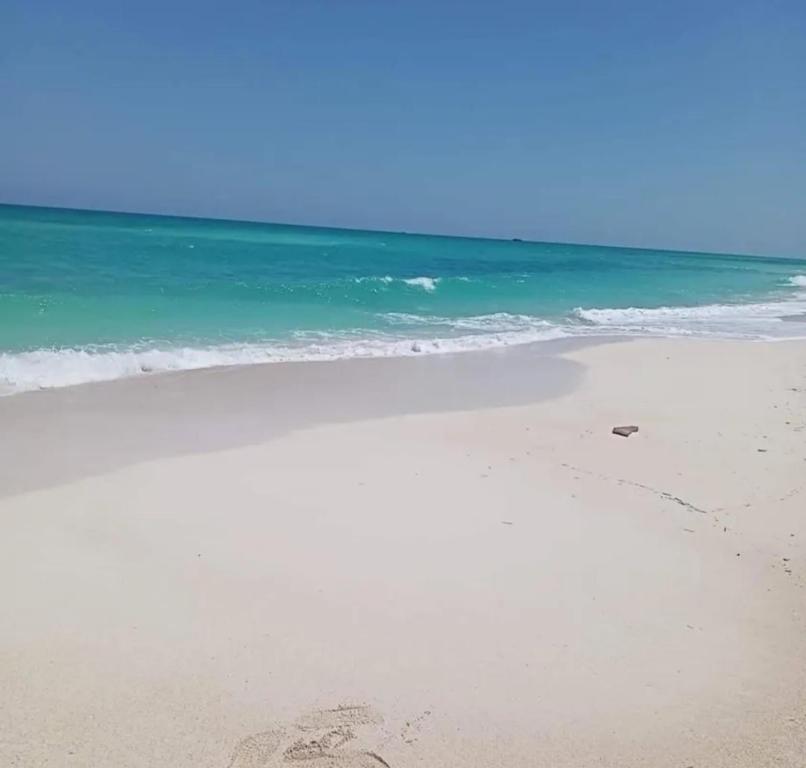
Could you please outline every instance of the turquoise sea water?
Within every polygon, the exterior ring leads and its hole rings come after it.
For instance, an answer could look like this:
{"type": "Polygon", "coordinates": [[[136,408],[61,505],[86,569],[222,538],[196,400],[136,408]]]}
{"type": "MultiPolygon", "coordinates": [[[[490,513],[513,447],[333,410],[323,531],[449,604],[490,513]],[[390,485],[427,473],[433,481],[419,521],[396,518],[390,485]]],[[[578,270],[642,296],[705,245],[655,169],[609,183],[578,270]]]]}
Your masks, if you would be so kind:
{"type": "Polygon", "coordinates": [[[573,245],[447,237],[0,205],[0,393],[113,378],[145,372],[255,362],[430,353],[501,346],[564,336],[611,334],[687,335],[774,338],[806,334],[806,324],[781,319],[806,312],[806,260],[747,257],[573,245]]]}

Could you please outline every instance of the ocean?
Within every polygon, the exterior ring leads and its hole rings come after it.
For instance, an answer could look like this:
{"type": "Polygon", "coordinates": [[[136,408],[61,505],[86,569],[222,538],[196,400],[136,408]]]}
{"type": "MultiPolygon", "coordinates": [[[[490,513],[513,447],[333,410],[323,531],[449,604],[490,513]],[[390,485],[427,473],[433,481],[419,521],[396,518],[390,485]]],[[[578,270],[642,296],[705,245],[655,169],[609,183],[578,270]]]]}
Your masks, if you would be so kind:
{"type": "Polygon", "coordinates": [[[806,259],[774,258],[307,227],[233,221],[0,205],[0,394],[173,370],[281,361],[327,360],[354,357],[419,355],[491,348],[559,338],[611,335],[777,339],[806,336],[806,276],[806,259]]]}

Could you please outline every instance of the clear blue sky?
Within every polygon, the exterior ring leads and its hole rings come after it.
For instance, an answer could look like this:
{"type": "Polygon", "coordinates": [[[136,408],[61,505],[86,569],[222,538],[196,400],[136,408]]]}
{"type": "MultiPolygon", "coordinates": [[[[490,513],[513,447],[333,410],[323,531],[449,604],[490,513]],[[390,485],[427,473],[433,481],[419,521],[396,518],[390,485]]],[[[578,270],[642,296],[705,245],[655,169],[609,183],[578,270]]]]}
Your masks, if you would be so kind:
{"type": "Polygon", "coordinates": [[[0,5],[0,201],[373,228],[806,256],[806,3],[801,0],[564,1],[250,0],[177,2],[85,0],[4,0],[0,5]]]}

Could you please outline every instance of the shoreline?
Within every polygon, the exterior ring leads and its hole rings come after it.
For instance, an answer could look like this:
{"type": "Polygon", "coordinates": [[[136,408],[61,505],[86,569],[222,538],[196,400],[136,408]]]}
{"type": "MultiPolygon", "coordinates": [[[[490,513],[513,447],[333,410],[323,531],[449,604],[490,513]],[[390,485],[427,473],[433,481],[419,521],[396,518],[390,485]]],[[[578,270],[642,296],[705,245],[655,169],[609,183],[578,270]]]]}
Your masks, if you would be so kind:
{"type": "MultiPolygon", "coordinates": [[[[563,320],[497,313],[466,318],[464,322],[498,322],[497,330],[467,335],[397,338],[331,339],[321,344],[285,346],[280,342],[249,342],[203,346],[183,346],[143,348],[132,346],[42,348],[0,352],[0,398],[40,391],[160,375],[251,366],[340,363],[354,361],[411,359],[422,357],[498,352],[544,344],[594,344],[620,340],[681,340],[771,342],[806,341],[806,335],[796,331],[806,320],[806,294],[800,291],[788,296],[760,297],[756,302],[675,306],[575,309],[563,320]],[[570,322],[571,316],[582,322],[581,327],[570,322]]],[[[439,278],[420,277],[400,280],[433,291],[439,278]]],[[[792,286],[803,287],[806,275],[791,277],[792,286]]],[[[383,278],[356,278],[359,282],[368,280],[393,281],[383,278]]],[[[450,327],[453,320],[431,318],[450,327]]]]}
{"type": "MultiPolygon", "coordinates": [[[[0,399],[0,423],[13,438],[0,444],[0,496],[105,472],[132,463],[178,454],[207,452],[260,443],[287,433],[328,423],[357,421],[408,414],[470,410],[526,404],[555,397],[573,389],[583,373],[581,365],[564,358],[562,354],[597,343],[564,339],[499,349],[417,357],[381,358],[258,364],[171,372],[27,392],[0,399]],[[43,441],[50,447],[45,457],[41,451],[43,441]],[[78,453],[73,448],[78,442],[85,447],[78,453]]],[[[599,343],[623,343],[613,338],[599,343]]]]}
{"type": "Polygon", "coordinates": [[[493,349],[413,356],[265,363],[158,372],[112,380],[40,389],[0,397],[0,423],[10,438],[0,443],[0,498],[105,472],[142,461],[192,453],[206,453],[257,444],[318,425],[425,413],[480,410],[531,404],[568,395],[584,380],[586,366],[573,356],[590,348],[627,344],[711,347],[754,345],[806,346],[806,339],[726,340],[614,336],[555,339],[493,349]],[[44,456],[41,451],[43,441],[50,447],[44,456]]]}
{"type": "Polygon", "coordinates": [[[203,768],[290,768],[305,744],[325,745],[306,765],[485,768],[491,765],[753,768],[800,768],[806,749],[806,478],[806,342],[758,343],[659,339],[419,358],[198,371],[39,392],[0,400],[2,422],[0,596],[12,620],[0,626],[1,764],[203,768]],[[640,432],[626,439],[609,433],[616,424],[637,424],[640,432]]]}

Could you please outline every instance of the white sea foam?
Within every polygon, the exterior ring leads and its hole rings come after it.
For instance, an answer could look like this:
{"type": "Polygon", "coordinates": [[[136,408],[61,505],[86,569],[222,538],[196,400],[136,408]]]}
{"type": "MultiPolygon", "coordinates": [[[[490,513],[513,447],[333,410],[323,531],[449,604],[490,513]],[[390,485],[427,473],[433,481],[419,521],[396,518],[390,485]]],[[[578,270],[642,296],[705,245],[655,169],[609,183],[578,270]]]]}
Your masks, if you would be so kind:
{"type": "Polygon", "coordinates": [[[806,288],[806,275],[794,275],[788,280],[789,284],[794,286],[806,288]]]}
{"type": "Polygon", "coordinates": [[[394,278],[388,275],[384,276],[363,276],[352,278],[355,283],[375,282],[383,284],[389,284],[394,282],[394,278]]]}
{"type": "Polygon", "coordinates": [[[484,315],[452,318],[447,317],[401,313],[386,313],[380,316],[385,321],[393,326],[402,325],[440,327],[457,331],[492,332],[529,332],[537,330],[544,330],[561,327],[540,318],[528,315],[499,312],[484,315]]]}
{"type": "Polygon", "coordinates": [[[531,328],[489,333],[468,334],[442,338],[394,338],[377,335],[364,338],[341,338],[318,334],[320,340],[292,344],[274,343],[152,349],[41,349],[28,352],[0,354],[0,395],[36,389],[61,387],[90,382],[98,382],[162,372],[264,363],[318,361],[359,358],[397,357],[491,349],[563,337],[567,334],[559,327],[537,321],[531,328]]]}
{"type": "MultiPolygon", "coordinates": [[[[352,278],[355,283],[378,283],[388,285],[398,281],[403,284],[422,289],[429,292],[435,291],[442,278],[434,278],[425,276],[421,276],[412,278],[394,278],[391,276],[388,275],[384,276],[364,276],[352,278]]],[[[460,278],[458,280],[467,280],[467,278],[460,278]]]]}
{"type": "Polygon", "coordinates": [[[575,317],[592,332],[634,335],[695,336],[727,338],[766,339],[791,338],[802,335],[801,324],[787,323],[787,317],[806,314],[806,296],[797,296],[788,300],[749,304],[717,304],[689,307],[629,308],[577,308],[574,312],[575,317]]]}
{"type": "Polygon", "coordinates": [[[403,282],[411,286],[418,287],[426,291],[431,292],[435,291],[440,280],[440,278],[433,278],[425,276],[415,277],[416,278],[405,279],[403,282]]]}

